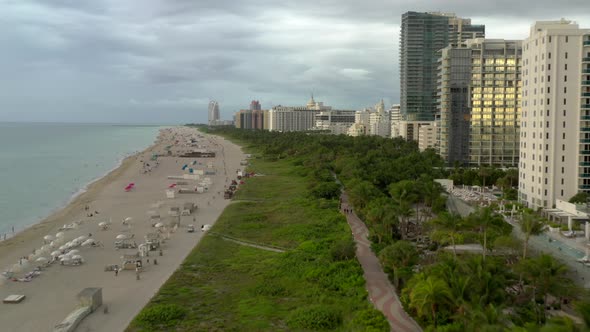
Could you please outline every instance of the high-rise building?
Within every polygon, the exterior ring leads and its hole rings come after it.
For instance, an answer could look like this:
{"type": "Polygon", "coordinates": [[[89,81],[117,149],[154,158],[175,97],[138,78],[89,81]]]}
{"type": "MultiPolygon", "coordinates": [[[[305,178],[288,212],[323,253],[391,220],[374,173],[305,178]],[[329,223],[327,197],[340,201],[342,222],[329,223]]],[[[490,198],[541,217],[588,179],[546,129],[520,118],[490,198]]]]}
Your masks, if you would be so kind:
{"type": "Polygon", "coordinates": [[[268,116],[268,110],[249,110],[241,110],[235,113],[235,127],[242,129],[269,129],[264,127],[265,120],[268,116]]]}
{"type": "Polygon", "coordinates": [[[219,106],[217,101],[212,100],[209,102],[208,111],[208,124],[211,125],[215,125],[220,118],[219,110],[219,106]]]}
{"type": "Polygon", "coordinates": [[[436,108],[437,69],[438,53],[442,48],[462,42],[468,39],[485,37],[485,25],[471,25],[470,19],[459,18],[453,14],[441,13],[430,13],[406,12],[402,17],[400,40],[400,66],[401,112],[406,121],[434,121],[436,108]]]}
{"type": "Polygon", "coordinates": [[[519,200],[532,208],[553,207],[557,199],[568,200],[579,191],[590,192],[590,29],[580,29],[577,24],[563,19],[559,21],[538,21],[531,27],[529,37],[523,41],[523,68],[522,124],[520,137],[519,200]]]}
{"type": "Polygon", "coordinates": [[[439,125],[438,144],[439,153],[449,165],[457,164],[475,166],[484,165],[506,167],[517,167],[519,158],[518,146],[519,134],[521,83],[520,71],[522,51],[522,41],[477,38],[453,46],[449,46],[441,50],[441,57],[439,61],[438,120],[439,125]]]}
{"type": "Polygon", "coordinates": [[[257,100],[252,100],[250,104],[250,105],[249,109],[254,111],[255,110],[260,110],[262,109],[259,101],[257,100]]]}
{"type": "Polygon", "coordinates": [[[295,107],[277,106],[271,108],[268,112],[268,125],[265,129],[272,131],[290,132],[291,131],[304,131],[312,129],[315,124],[315,116],[323,111],[329,111],[333,109],[329,106],[324,106],[323,102],[316,102],[312,96],[306,106],[295,107]]]}
{"type": "Polygon", "coordinates": [[[391,122],[391,138],[395,138],[400,136],[400,122],[402,118],[401,116],[400,109],[400,105],[398,104],[393,104],[389,111],[391,122]]]}

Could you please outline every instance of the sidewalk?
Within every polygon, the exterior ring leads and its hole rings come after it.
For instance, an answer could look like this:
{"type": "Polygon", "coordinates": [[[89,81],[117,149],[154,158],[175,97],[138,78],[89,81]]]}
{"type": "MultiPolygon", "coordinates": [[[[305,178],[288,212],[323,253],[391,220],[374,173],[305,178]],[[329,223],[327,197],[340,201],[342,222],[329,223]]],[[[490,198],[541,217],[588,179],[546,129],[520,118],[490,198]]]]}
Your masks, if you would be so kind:
{"type": "MultiPolygon", "coordinates": [[[[391,331],[400,332],[405,332],[422,331],[419,325],[405,312],[392,284],[390,282],[387,275],[382,270],[379,260],[372,251],[370,247],[370,242],[367,237],[368,230],[364,223],[353,213],[345,213],[348,223],[352,231],[353,236],[357,246],[356,253],[358,259],[364,271],[364,276],[369,297],[375,308],[381,311],[389,322],[391,327],[391,331]]],[[[341,197],[342,204],[341,205],[343,214],[345,209],[353,209],[348,204],[348,197],[344,192],[341,197]]]]}

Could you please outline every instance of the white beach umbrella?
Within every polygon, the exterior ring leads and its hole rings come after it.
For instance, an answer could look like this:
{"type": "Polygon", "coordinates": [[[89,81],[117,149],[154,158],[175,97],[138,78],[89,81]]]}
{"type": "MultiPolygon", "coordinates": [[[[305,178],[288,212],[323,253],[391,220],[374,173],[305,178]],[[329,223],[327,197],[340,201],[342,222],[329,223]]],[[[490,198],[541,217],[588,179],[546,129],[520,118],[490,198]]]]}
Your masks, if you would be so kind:
{"type": "Polygon", "coordinates": [[[78,249],[75,249],[71,250],[66,254],[71,255],[72,255],[76,254],[80,252],[78,249]]]}
{"type": "Polygon", "coordinates": [[[82,256],[80,255],[75,255],[71,256],[71,259],[75,260],[76,259],[82,259],[82,256]]]}
{"type": "Polygon", "coordinates": [[[34,261],[44,263],[48,261],[49,260],[45,257],[40,257],[38,258],[34,261]]]}
{"type": "Polygon", "coordinates": [[[52,241],[49,243],[49,247],[52,248],[56,247],[57,245],[56,241],[52,241]]]}
{"type": "Polygon", "coordinates": [[[55,237],[57,238],[61,238],[64,237],[64,233],[62,232],[58,232],[55,237]]]}
{"type": "Polygon", "coordinates": [[[88,240],[88,236],[82,235],[78,237],[75,240],[81,243],[85,241],[87,238],[88,240]]]}
{"type": "Polygon", "coordinates": [[[23,269],[27,268],[29,265],[29,260],[27,259],[23,259],[21,263],[22,264],[20,264],[23,269]]]}
{"type": "Polygon", "coordinates": [[[127,217],[123,220],[126,222],[129,222],[133,220],[133,218],[131,217],[127,217]]]}
{"type": "Polygon", "coordinates": [[[118,240],[122,240],[127,239],[127,235],[123,234],[120,234],[116,236],[117,241],[118,240]]]}
{"type": "Polygon", "coordinates": [[[64,255],[64,256],[60,258],[60,261],[64,262],[72,260],[71,259],[71,257],[66,255],[64,255]]]}
{"type": "Polygon", "coordinates": [[[54,237],[51,235],[46,235],[45,237],[44,235],[44,240],[49,242],[50,241],[54,240],[54,237]]]}
{"type": "Polygon", "coordinates": [[[154,226],[158,228],[162,227],[165,225],[163,223],[159,222],[154,225],[154,226]]]}
{"type": "Polygon", "coordinates": [[[54,251],[50,254],[50,256],[55,257],[57,257],[61,255],[61,251],[56,251],[58,250],[54,251]]]}
{"type": "Polygon", "coordinates": [[[49,245],[43,245],[38,251],[42,253],[44,253],[48,252],[50,248],[49,245]]]}
{"type": "Polygon", "coordinates": [[[68,249],[68,246],[67,245],[63,245],[59,247],[59,250],[62,251],[68,249]]]}

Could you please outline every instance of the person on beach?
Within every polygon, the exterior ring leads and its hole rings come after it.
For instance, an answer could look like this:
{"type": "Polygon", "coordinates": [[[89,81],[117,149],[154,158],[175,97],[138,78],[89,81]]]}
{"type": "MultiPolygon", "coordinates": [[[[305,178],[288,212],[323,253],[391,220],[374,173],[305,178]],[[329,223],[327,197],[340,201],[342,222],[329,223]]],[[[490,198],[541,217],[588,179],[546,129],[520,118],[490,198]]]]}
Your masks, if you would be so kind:
{"type": "Polygon", "coordinates": [[[119,272],[118,266],[115,266],[114,272],[115,270],[115,276],[117,277],[118,276],[118,272],[119,272]]]}

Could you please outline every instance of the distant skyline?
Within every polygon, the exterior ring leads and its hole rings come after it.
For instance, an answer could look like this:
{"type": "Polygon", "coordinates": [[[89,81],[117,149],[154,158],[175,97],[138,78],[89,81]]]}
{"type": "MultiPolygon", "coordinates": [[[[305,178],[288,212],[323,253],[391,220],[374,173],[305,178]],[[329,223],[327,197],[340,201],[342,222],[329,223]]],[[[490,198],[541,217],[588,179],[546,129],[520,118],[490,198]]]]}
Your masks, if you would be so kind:
{"type": "Polygon", "coordinates": [[[207,107],[211,99],[218,100],[222,119],[229,119],[235,110],[248,108],[251,100],[259,100],[264,109],[274,105],[304,105],[313,91],[315,99],[338,108],[357,109],[374,104],[383,98],[387,106],[399,100],[399,39],[401,15],[407,11],[432,11],[453,12],[462,17],[471,18],[473,24],[486,24],[486,38],[524,39],[535,20],[574,20],[583,28],[590,28],[590,1],[574,0],[563,3],[547,0],[505,1],[470,1],[460,0],[436,1],[382,0],[300,1],[296,2],[267,0],[238,1],[220,0],[213,3],[184,0],[117,1],[113,0],[82,1],[72,0],[0,0],[0,41],[2,48],[0,55],[0,121],[142,123],[168,123],[207,122],[207,107]]]}

